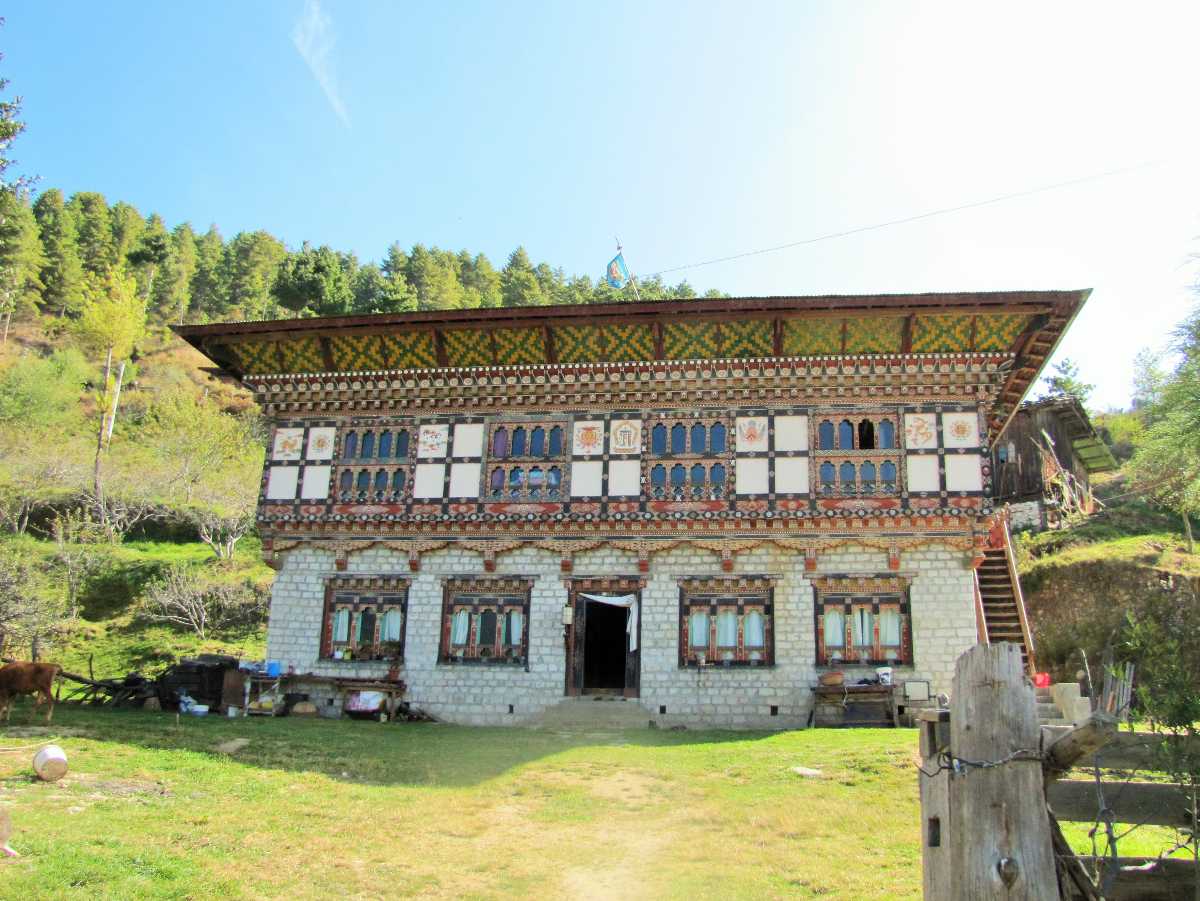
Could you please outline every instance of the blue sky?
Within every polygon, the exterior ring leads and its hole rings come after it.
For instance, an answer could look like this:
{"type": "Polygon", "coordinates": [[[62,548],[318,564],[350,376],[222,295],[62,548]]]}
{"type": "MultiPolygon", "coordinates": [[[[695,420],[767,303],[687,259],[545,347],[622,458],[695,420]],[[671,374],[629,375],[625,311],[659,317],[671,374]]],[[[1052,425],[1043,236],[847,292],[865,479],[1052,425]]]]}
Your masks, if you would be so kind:
{"type": "Polygon", "coordinates": [[[742,295],[1094,287],[1096,292],[1060,351],[1078,361],[1101,406],[1126,403],[1135,352],[1159,344],[1191,305],[1200,222],[1194,105],[1200,56],[1194,53],[1200,4],[1012,4],[1002,7],[954,3],[388,3],[281,0],[196,4],[9,4],[0,41],[13,91],[23,95],[28,131],[13,149],[24,169],[63,191],[94,190],[203,229],[215,221],[226,235],[263,227],[295,246],[308,239],[377,260],[392,240],[485,252],[499,265],[517,244],[566,271],[599,275],[619,234],[634,272],[652,272],[1132,166],[1133,171],[990,206],[733,262],[671,272],[664,277],[742,295]]]}

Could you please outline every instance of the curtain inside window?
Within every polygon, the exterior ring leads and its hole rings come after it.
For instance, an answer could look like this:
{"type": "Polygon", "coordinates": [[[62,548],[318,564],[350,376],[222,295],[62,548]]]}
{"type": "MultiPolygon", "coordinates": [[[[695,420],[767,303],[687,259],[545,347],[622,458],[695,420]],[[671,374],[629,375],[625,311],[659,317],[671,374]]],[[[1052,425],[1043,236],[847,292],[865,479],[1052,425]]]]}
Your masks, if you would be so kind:
{"type": "Polygon", "coordinates": [[[343,608],[336,610],[334,617],[333,642],[343,643],[347,642],[349,638],[350,610],[343,608]]]}
{"type": "Polygon", "coordinates": [[[588,600],[628,609],[626,629],[628,640],[628,648],[630,652],[638,650],[638,623],[639,609],[637,601],[637,594],[617,595],[610,595],[590,594],[581,592],[579,596],[588,600]]]}
{"type": "Polygon", "coordinates": [[[452,624],[450,641],[452,645],[462,646],[468,644],[470,621],[469,611],[460,609],[454,613],[452,620],[452,624]]]}
{"type": "Polygon", "coordinates": [[[522,642],[523,616],[521,612],[513,610],[508,612],[505,619],[504,644],[510,646],[518,645],[522,642]]]}
{"type": "Polygon", "coordinates": [[[707,648],[709,637],[708,614],[703,612],[693,612],[690,617],[690,637],[689,642],[692,647],[707,648]]]}
{"type": "Polygon", "coordinates": [[[892,648],[899,648],[901,644],[901,617],[899,611],[894,608],[884,608],[880,613],[880,642],[882,646],[892,648]]]}
{"type": "Polygon", "coordinates": [[[717,644],[721,647],[736,647],[738,626],[737,615],[735,611],[729,610],[722,610],[717,617],[717,644]]]}
{"type": "Polygon", "coordinates": [[[381,640],[385,641],[394,642],[400,640],[402,620],[400,611],[394,608],[387,611],[384,616],[381,633],[381,640]]]}
{"type": "Polygon", "coordinates": [[[745,616],[743,625],[744,643],[747,648],[762,648],[765,644],[764,616],[757,611],[750,611],[745,616]]]}
{"type": "Polygon", "coordinates": [[[827,609],[824,615],[824,643],[827,650],[840,650],[844,648],[845,642],[845,618],[842,610],[834,609],[827,609]]]}
{"type": "Polygon", "coordinates": [[[852,623],[853,644],[857,647],[873,647],[873,617],[871,611],[863,606],[853,610],[852,623]]]}

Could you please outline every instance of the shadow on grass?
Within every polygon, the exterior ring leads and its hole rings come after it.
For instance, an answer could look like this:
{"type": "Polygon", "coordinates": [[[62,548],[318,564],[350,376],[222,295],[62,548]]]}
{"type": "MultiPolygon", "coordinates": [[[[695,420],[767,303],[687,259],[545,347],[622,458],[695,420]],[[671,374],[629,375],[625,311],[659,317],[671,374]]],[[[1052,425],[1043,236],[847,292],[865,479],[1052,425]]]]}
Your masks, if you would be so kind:
{"type": "Polygon", "coordinates": [[[462,788],[479,784],[525,764],[578,748],[602,746],[673,747],[755,742],[776,734],[755,732],[632,730],[618,732],[568,733],[513,727],[471,727],[426,723],[385,723],[350,719],[188,717],[134,710],[110,710],[64,705],[57,706],[49,728],[29,704],[17,702],[9,729],[0,729],[0,744],[35,743],[62,736],[64,746],[77,741],[112,742],[149,750],[188,751],[263,769],[321,774],[341,780],[366,784],[462,788]],[[216,747],[235,739],[248,739],[250,743],[230,756],[216,747]]]}

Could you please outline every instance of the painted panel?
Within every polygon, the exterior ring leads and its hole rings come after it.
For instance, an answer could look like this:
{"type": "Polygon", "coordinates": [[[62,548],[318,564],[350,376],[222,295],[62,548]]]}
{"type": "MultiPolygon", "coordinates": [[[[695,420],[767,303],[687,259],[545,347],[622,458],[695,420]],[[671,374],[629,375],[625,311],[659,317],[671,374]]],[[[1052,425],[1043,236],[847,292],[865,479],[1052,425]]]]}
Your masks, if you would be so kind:
{"type": "Polygon", "coordinates": [[[764,452],[768,450],[768,436],[767,418],[764,416],[736,417],[736,449],[737,453],[758,452],[764,452]]]}
{"type": "Polygon", "coordinates": [[[947,455],[945,459],[947,491],[982,491],[982,481],[981,456],[972,454],[964,455],[947,455]]]}
{"type": "Polygon", "coordinates": [[[722,356],[732,358],[749,358],[773,356],[773,326],[771,321],[763,319],[743,322],[731,321],[722,323],[720,327],[722,356]]]}
{"type": "Polygon", "coordinates": [[[718,337],[716,324],[709,322],[672,322],[664,324],[662,329],[664,356],[668,359],[706,359],[718,356],[718,337]]]}
{"type": "Polygon", "coordinates": [[[281,428],[276,430],[274,438],[272,456],[272,460],[300,460],[304,433],[303,428],[281,428]]]}
{"type": "Polygon", "coordinates": [[[413,499],[428,499],[439,498],[443,496],[445,470],[445,463],[427,463],[414,466],[413,493],[413,499]]]}
{"type": "Polygon", "coordinates": [[[980,443],[979,437],[978,416],[973,412],[950,412],[942,414],[943,436],[943,443],[945,447],[978,447],[980,443]]]}
{"type": "Polygon", "coordinates": [[[480,486],[481,463],[475,462],[471,463],[452,463],[450,474],[449,496],[456,498],[474,498],[479,496],[480,486]]]}
{"type": "Polygon", "coordinates": [[[806,451],[808,447],[808,416],[776,416],[774,421],[775,431],[775,437],[774,442],[776,451],[806,451]]]}
{"type": "Polygon", "coordinates": [[[519,329],[497,329],[492,332],[496,355],[496,362],[501,365],[509,365],[541,363],[545,362],[545,353],[543,331],[539,328],[523,328],[519,329]]]}
{"type": "Polygon", "coordinates": [[[300,497],[304,499],[324,499],[328,497],[330,475],[332,467],[328,465],[321,465],[315,466],[309,465],[304,468],[300,497]]]}
{"type": "Polygon", "coordinates": [[[318,339],[314,337],[303,337],[295,340],[279,342],[280,359],[283,371],[292,373],[307,372],[321,372],[327,369],[318,339]]]}
{"type": "Polygon", "coordinates": [[[976,315],[975,338],[975,351],[1008,351],[1025,328],[1031,317],[1021,314],[998,314],[996,315],[976,315]]]}
{"type": "Polygon", "coordinates": [[[783,353],[788,356],[833,355],[841,353],[842,345],[843,320],[832,318],[814,318],[810,319],[786,319],[783,323],[783,353]]]}
{"type": "Polygon", "coordinates": [[[906,448],[914,450],[937,449],[936,413],[907,413],[904,418],[906,448]]]}
{"type": "Polygon", "coordinates": [[[736,463],[736,491],[738,495],[765,494],[769,491],[769,480],[768,469],[769,461],[765,458],[737,458],[736,463]]]}
{"type": "Polygon", "coordinates": [[[330,460],[333,456],[336,429],[332,427],[314,427],[309,430],[306,455],[308,460],[330,460]]]}
{"type": "Polygon", "coordinates": [[[418,458],[442,458],[446,456],[449,440],[450,425],[444,423],[422,424],[419,429],[417,451],[418,458]]]}
{"type": "Polygon", "coordinates": [[[294,499],[296,495],[300,468],[296,466],[281,466],[270,468],[266,492],[267,499],[274,500],[294,499]]]}
{"type": "Polygon", "coordinates": [[[573,455],[582,456],[594,455],[602,453],[604,448],[604,421],[576,421],[573,426],[573,440],[572,445],[573,455]]]}
{"type": "Polygon", "coordinates": [[[453,457],[481,457],[483,453],[484,424],[480,423],[459,423],[454,426],[453,451],[453,457]]]}
{"type": "Polygon", "coordinates": [[[571,497],[597,497],[602,494],[603,474],[603,463],[599,461],[580,461],[572,464],[571,471],[571,497]]]}
{"type": "Polygon", "coordinates": [[[938,467],[938,457],[934,455],[923,455],[917,456],[911,455],[906,458],[907,474],[907,488],[910,493],[929,492],[940,492],[940,485],[938,467]]]}
{"type": "Polygon", "coordinates": [[[641,448],[641,434],[642,424],[640,420],[613,420],[610,424],[610,452],[615,453],[639,453],[641,448]]]}
{"type": "Polygon", "coordinates": [[[902,343],[903,317],[871,317],[869,318],[851,318],[846,320],[845,343],[845,353],[900,353],[902,343]]]}
{"type": "Polygon", "coordinates": [[[608,493],[612,496],[638,496],[641,492],[640,480],[641,476],[641,463],[636,460],[614,460],[609,462],[609,472],[608,493]]]}
{"type": "Polygon", "coordinates": [[[780,494],[792,493],[799,494],[806,494],[809,490],[808,480],[809,472],[809,462],[807,458],[801,457],[784,457],[775,459],[775,493],[780,494]]]}

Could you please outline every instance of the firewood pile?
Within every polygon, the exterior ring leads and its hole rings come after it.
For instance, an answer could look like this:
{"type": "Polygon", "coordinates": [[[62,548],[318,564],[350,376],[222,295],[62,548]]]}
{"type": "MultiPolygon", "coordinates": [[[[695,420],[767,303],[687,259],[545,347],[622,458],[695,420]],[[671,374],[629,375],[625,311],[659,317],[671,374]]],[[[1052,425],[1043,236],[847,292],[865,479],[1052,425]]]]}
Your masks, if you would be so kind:
{"type": "Polygon", "coordinates": [[[158,698],[158,688],[157,681],[148,679],[138,673],[132,673],[120,679],[95,679],[62,670],[59,675],[61,679],[75,684],[65,691],[60,688],[58,701],[115,707],[124,706],[142,707],[149,698],[158,698]]]}

